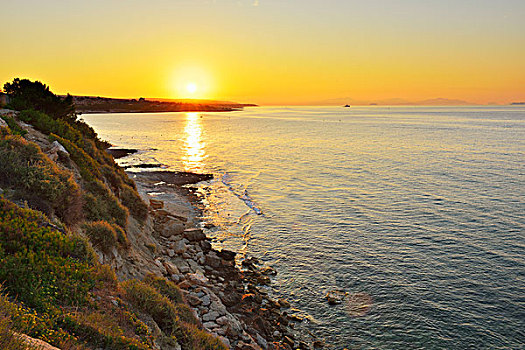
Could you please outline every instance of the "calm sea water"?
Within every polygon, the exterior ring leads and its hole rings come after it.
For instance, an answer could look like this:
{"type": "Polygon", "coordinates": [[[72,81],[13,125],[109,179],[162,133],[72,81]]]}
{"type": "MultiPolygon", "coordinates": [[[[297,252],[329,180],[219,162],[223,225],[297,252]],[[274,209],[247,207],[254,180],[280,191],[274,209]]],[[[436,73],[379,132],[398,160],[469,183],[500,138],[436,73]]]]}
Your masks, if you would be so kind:
{"type": "Polygon", "coordinates": [[[337,349],[525,349],[525,107],[504,107],[357,107],[251,108],[241,112],[89,115],[84,117],[102,137],[119,146],[137,148],[142,151],[124,162],[157,162],[168,165],[170,169],[214,173],[217,179],[201,188],[208,207],[205,220],[217,226],[208,232],[217,244],[256,257],[279,270],[272,287],[275,294],[290,300],[299,313],[308,318],[302,325],[337,349]],[[330,289],[339,289],[349,293],[369,296],[373,304],[358,316],[352,303],[329,306],[323,298],[330,289]]]}

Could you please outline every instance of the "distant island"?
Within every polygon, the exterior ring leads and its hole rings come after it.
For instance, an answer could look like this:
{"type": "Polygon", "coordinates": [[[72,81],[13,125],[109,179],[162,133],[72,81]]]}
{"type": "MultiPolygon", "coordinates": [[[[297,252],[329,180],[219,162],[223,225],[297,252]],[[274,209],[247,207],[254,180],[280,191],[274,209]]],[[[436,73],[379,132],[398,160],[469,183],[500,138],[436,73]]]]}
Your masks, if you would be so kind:
{"type": "Polygon", "coordinates": [[[511,105],[525,105],[525,102],[512,102],[511,105]]]}
{"type": "Polygon", "coordinates": [[[135,113],[158,112],[220,112],[241,110],[245,107],[255,107],[255,104],[244,104],[224,101],[202,100],[177,100],[141,98],[135,99],[125,99],[89,96],[72,96],[76,110],[80,113],[135,113]]]}

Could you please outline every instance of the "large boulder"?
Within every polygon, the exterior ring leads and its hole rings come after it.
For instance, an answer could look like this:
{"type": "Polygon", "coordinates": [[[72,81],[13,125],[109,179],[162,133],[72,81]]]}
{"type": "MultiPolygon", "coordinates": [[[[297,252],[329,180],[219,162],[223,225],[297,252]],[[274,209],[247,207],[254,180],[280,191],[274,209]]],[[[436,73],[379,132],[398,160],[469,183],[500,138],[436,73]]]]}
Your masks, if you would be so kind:
{"type": "Polygon", "coordinates": [[[183,234],[186,239],[191,242],[197,242],[202,241],[206,239],[206,236],[202,230],[198,228],[190,228],[185,230],[184,230],[183,234]]]}

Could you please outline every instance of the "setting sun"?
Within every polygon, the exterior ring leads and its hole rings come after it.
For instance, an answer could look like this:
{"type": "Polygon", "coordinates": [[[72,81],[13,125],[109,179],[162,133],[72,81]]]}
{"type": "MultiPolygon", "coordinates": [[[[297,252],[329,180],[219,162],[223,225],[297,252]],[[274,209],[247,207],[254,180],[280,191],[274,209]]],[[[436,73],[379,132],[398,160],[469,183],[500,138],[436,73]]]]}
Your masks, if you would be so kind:
{"type": "Polygon", "coordinates": [[[193,94],[197,91],[197,85],[194,83],[189,83],[186,85],[186,89],[188,93],[193,94]]]}

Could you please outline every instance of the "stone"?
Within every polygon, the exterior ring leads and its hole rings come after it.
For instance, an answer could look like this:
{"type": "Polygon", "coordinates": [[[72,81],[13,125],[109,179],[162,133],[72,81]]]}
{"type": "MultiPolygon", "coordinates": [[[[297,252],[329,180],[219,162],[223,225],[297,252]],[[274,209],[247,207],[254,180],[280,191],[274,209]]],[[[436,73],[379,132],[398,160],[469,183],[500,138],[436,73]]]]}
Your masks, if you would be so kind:
{"type": "Polygon", "coordinates": [[[268,344],[266,340],[258,333],[256,335],[256,340],[259,345],[264,349],[268,349],[268,344]]]}
{"type": "Polygon", "coordinates": [[[347,294],[346,292],[338,290],[332,290],[328,292],[327,293],[325,297],[330,305],[334,305],[342,303],[347,294]]]}
{"type": "Polygon", "coordinates": [[[203,252],[206,253],[210,252],[212,250],[212,246],[210,242],[206,240],[204,240],[200,242],[200,246],[201,246],[203,252]]]}
{"type": "Polygon", "coordinates": [[[208,254],[205,259],[205,263],[209,266],[216,268],[221,266],[221,264],[222,260],[218,257],[215,255],[208,254]]]}
{"type": "Polygon", "coordinates": [[[206,239],[206,236],[203,231],[199,228],[188,228],[190,229],[185,229],[183,232],[184,237],[189,241],[192,242],[197,242],[202,241],[206,239]]]}
{"type": "Polygon", "coordinates": [[[175,253],[179,254],[183,254],[186,251],[187,247],[181,239],[180,241],[179,241],[173,245],[173,249],[175,253]]]}
{"type": "Polygon", "coordinates": [[[209,313],[203,315],[202,319],[204,322],[211,321],[215,321],[219,316],[218,312],[214,311],[210,311],[209,313]]]}
{"type": "Polygon", "coordinates": [[[208,322],[204,322],[203,324],[204,328],[208,329],[210,330],[215,328],[219,328],[219,325],[214,322],[210,321],[208,322]]]}
{"type": "Polygon", "coordinates": [[[150,208],[154,210],[162,209],[164,206],[164,202],[160,200],[151,199],[149,200],[150,206],[150,208]]]}
{"type": "Polygon", "coordinates": [[[179,268],[178,270],[177,266],[170,262],[164,262],[164,264],[163,264],[166,270],[169,275],[179,275],[180,273],[179,268]]]}
{"type": "Polygon", "coordinates": [[[169,257],[173,257],[175,255],[175,251],[173,249],[169,249],[167,250],[167,254],[169,257]]]}
{"type": "Polygon", "coordinates": [[[207,295],[206,295],[200,300],[202,300],[202,304],[205,306],[209,306],[211,303],[210,297],[207,295]]]}
{"type": "Polygon", "coordinates": [[[290,308],[290,304],[287,300],[283,299],[279,299],[278,302],[279,306],[283,308],[290,308]]]}
{"type": "Polygon", "coordinates": [[[260,272],[265,275],[277,275],[277,272],[271,267],[268,266],[261,269],[260,272]]]}
{"type": "Polygon", "coordinates": [[[223,336],[219,336],[219,338],[229,350],[231,348],[231,344],[229,340],[227,338],[223,336]]]}
{"type": "Polygon", "coordinates": [[[229,324],[227,316],[222,316],[218,318],[214,321],[217,323],[222,326],[225,326],[229,324]]]}
{"type": "Polygon", "coordinates": [[[232,261],[235,260],[236,253],[235,252],[224,249],[218,252],[217,251],[217,256],[218,256],[223,259],[228,261],[232,261]]]}
{"type": "Polygon", "coordinates": [[[8,127],[8,125],[1,117],[0,120],[0,127],[8,127]]]}
{"type": "Polygon", "coordinates": [[[162,237],[168,238],[173,235],[179,235],[183,233],[185,229],[185,225],[181,222],[177,220],[173,219],[170,219],[161,230],[160,233],[162,237]]]}
{"type": "Polygon", "coordinates": [[[192,306],[195,307],[201,304],[202,304],[202,300],[192,294],[187,294],[185,297],[187,302],[192,306]]]}

